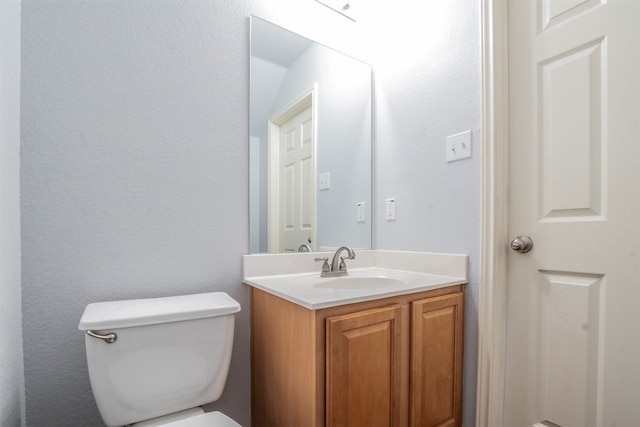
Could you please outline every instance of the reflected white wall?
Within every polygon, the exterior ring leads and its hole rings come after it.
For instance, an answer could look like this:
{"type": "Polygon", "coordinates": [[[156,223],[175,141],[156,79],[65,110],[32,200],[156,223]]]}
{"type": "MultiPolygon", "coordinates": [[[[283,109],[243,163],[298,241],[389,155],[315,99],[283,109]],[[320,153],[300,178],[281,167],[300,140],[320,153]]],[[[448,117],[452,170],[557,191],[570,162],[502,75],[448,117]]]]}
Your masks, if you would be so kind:
{"type": "Polygon", "coordinates": [[[20,24],[21,4],[19,0],[0,1],[0,332],[0,426],[15,427],[22,425],[24,408],[24,383],[22,337],[21,258],[20,217],[20,24]]]}

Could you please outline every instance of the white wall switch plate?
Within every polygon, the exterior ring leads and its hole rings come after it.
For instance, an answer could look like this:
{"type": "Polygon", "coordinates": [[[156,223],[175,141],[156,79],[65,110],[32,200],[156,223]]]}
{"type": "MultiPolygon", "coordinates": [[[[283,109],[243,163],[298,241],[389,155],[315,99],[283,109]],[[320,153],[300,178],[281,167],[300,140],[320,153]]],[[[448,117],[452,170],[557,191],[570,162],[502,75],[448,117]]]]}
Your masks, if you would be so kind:
{"type": "Polygon", "coordinates": [[[319,190],[325,190],[330,188],[330,174],[331,173],[327,172],[319,175],[319,190]]]}
{"type": "Polygon", "coordinates": [[[471,130],[446,137],[446,161],[451,162],[471,157],[471,130]]]}
{"type": "Polygon", "coordinates": [[[391,221],[396,219],[396,199],[394,198],[389,198],[391,199],[386,199],[386,219],[387,221],[391,221]]]}
{"type": "Polygon", "coordinates": [[[366,216],[365,211],[366,203],[364,202],[361,202],[357,203],[357,222],[360,223],[364,223],[366,220],[366,216]]]}

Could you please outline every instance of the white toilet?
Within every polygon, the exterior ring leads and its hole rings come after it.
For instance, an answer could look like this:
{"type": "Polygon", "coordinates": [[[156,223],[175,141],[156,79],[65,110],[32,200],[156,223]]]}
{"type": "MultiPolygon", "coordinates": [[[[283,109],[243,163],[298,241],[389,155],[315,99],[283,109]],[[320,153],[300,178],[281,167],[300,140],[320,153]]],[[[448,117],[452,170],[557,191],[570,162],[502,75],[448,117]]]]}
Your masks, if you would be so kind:
{"type": "Polygon", "coordinates": [[[101,415],[107,426],[122,426],[132,424],[136,426],[199,427],[241,427],[235,421],[219,412],[206,412],[199,406],[217,400],[223,392],[231,359],[235,319],[235,313],[240,311],[240,304],[223,291],[193,295],[94,303],[86,306],[78,327],[86,332],[85,341],[89,375],[94,396],[101,415]]]}

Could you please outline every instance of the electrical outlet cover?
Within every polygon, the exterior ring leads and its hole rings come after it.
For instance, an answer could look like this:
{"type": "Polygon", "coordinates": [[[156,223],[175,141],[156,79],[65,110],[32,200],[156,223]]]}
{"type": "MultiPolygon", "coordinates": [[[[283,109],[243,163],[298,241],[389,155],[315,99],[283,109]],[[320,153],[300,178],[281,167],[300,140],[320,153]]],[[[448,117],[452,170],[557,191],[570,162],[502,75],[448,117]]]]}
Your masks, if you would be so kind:
{"type": "Polygon", "coordinates": [[[366,220],[366,216],[365,211],[366,203],[364,202],[361,202],[357,203],[357,222],[360,223],[364,223],[366,220]]]}
{"type": "Polygon", "coordinates": [[[330,188],[330,172],[325,172],[327,173],[323,173],[318,176],[319,180],[319,182],[318,186],[319,190],[325,190],[330,188]]]}
{"type": "Polygon", "coordinates": [[[389,198],[391,199],[386,199],[386,220],[389,221],[394,221],[396,218],[396,199],[394,198],[389,198]]]}

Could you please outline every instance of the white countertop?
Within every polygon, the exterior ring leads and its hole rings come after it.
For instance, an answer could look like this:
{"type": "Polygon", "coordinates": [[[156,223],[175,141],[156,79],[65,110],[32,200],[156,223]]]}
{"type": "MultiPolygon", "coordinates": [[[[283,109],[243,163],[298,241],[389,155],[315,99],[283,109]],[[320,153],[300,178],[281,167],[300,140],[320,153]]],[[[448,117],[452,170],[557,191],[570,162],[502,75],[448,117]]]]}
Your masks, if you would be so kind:
{"type": "Polygon", "coordinates": [[[468,281],[463,277],[441,276],[434,274],[429,274],[375,267],[353,269],[349,271],[349,277],[384,277],[401,280],[400,284],[396,283],[368,288],[330,288],[314,286],[332,278],[320,278],[319,273],[287,274],[272,276],[246,277],[244,283],[312,310],[365,301],[431,290],[448,286],[464,284],[468,281]]]}
{"type": "MultiPolygon", "coordinates": [[[[433,274],[422,271],[414,271],[372,265],[358,268],[349,268],[349,278],[362,278],[373,277],[394,279],[380,285],[369,287],[365,286],[333,287],[322,287],[333,278],[320,278],[319,271],[283,274],[273,274],[245,277],[244,283],[272,294],[312,310],[366,301],[419,292],[455,285],[467,283],[466,272],[467,257],[463,255],[449,255],[456,258],[450,265],[456,266],[447,271],[455,275],[433,274]]],[[[423,261],[427,259],[414,253],[403,253],[408,254],[407,259],[414,257],[423,261]]],[[[430,254],[440,260],[448,255],[430,254]]],[[[394,253],[395,257],[401,253],[394,253]]]]}

